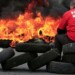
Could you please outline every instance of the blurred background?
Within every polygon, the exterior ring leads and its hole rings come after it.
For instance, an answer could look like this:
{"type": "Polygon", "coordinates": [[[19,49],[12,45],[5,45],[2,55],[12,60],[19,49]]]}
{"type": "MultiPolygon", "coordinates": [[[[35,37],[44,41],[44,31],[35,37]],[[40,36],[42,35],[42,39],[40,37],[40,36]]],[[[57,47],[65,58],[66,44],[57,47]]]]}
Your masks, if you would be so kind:
{"type": "Polygon", "coordinates": [[[69,10],[69,6],[70,0],[65,0],[67,1],[63,0],[0,0],[0,16],[1,18],[5,18],[9,17],[13,18],[14,16],[18,16],[18,14],[22,14],[26,11],[27,7],[29,4],[29,3],[33,2],[33,5],[31,9],[33,13],[34,12],[35,14],[36,10],[41,12],[43,16],[51,15],[52,16],[56,18],[56,17],[61,16],[62,16],[62,15],[65,11],[69,10]]]}

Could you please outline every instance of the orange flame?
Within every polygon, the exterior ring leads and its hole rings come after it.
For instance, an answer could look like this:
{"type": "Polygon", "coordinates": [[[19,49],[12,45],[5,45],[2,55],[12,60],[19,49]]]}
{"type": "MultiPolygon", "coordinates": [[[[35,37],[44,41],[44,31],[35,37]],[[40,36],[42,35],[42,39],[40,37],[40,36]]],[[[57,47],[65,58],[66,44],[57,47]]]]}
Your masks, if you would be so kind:
{"type": "Polygon", "coordinates": [[[13,20],[11,19],[0,19],[0,39],[2,39],[9,40],[7,39],[12,40],[11,46],[15,46],[13,45],[17,42],[25,42],[31,39],[36,38],[41,38],[45,40],[46,42],[50,42],[51,40],[51,38],[49,39],[47,38],[51,37],[53,38],[57,32],[56,31],[60,21],[60,18],[56,20],[49,16],[48,16],[44,18],[42,17],[40,12],[37,12],[37,17],[35,18],[33,18],[33,13],[31,12],[26,11],[24,14],[20,14],[17,18],[13,20]]]}

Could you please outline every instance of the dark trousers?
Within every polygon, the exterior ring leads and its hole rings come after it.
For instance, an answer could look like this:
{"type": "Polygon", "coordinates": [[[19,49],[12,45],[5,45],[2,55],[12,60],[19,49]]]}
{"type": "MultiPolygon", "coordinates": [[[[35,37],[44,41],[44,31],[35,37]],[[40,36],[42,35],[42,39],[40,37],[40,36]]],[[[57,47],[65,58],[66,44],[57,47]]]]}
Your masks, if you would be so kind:
{"type": "Polygon", "coordinates": [[[60,54],[62,50],[62,46],[68,43],[71,43],[75,41],[70,40],[67,36],[66,34],[57,34],[55,37],[55,47],[59,50],[60,54]]]}

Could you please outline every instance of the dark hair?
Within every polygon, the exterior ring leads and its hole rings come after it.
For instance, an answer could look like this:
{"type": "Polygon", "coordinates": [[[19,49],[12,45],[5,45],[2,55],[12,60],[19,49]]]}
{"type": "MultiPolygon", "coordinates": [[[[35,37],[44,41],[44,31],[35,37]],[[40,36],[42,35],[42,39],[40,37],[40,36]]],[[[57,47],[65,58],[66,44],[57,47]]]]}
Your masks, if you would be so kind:
{"type": "Polygon", "coordinates": [[[75,0],[71,0],[70,5],[74,7],[75,9],[75,0]]]}

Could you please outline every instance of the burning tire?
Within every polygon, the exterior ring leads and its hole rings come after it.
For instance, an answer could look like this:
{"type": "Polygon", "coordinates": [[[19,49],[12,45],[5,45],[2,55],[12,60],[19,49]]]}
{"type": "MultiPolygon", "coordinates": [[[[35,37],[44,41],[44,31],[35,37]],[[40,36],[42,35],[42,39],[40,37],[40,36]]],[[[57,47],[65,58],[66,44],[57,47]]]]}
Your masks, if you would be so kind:
{"type": "Polygon", "coordinates": [[[26,53],[19,55],[12,58],[6,61],[1,64],[2,66],[3,71],[4,70],[8,70],[12,68],[23,64],[29,61],[30,61],[36,57],[37,57],[37,54],[29,53],[24,54],[26,53]]]}
{"type": "Polygon", "coordinates": [[[12,57],[13,55],[14,57],[14,53],[15,54],[13,49],[11,48],[7,48],[3,49],[0,49],[0,63],[12,57]]]}
{"type": "Polygon", "coordinates": [[[71,63],[75,63],[75,43],[71,43],[64,45],[62,49],[63,52],[62,61],[71,63]]]}
{"type": "Polygon", "coordinates": [[[58,62],[53,61],[49,63],[46,65],[46,68],[47,72],[53,73],[66,74],[74,74],[75,72],[75,65],[70,63],[58,62]]]}
{"type": "Polygon", "coordinates": [[[10,47],[11,40],[0,40],[0,47],[5,48],[6,48],[10,47]]]}
{"type": "Polygon", "coordinates": [[[45,44],[35,43],[20,43],[16,45],[16,48],[15,46],[16,51],[21,52],[33,52],[40,53],[44,52],[49,51],[51,47],[50,48],[49,44],[45,44]]]}
{"type": "Polygon", "coordinates": [[[57,53],[57,49],[53,49],[39,56],[32,60],[33,61],[28,62],[28,66],[31,71],[33,71],[45,65],[49,62],[55,59],[60,56],[58,52],[57,53]]]}

